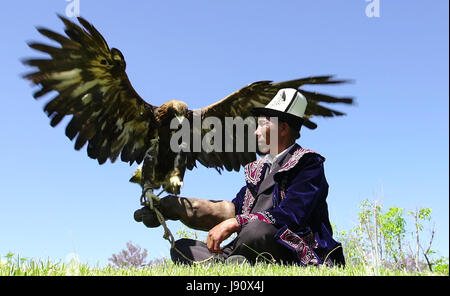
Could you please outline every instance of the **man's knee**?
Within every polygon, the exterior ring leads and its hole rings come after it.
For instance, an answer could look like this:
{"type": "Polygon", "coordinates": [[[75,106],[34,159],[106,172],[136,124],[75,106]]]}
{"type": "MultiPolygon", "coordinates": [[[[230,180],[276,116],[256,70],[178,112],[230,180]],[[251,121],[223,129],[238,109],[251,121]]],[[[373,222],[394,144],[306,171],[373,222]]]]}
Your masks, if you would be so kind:
{"type": "Polygon", "coordinates": [[[192,248],[196,245],[196,241],[191,239],[183,238],[182,239],[176,240],[174,243],[174,248],[171,248],[170,251],[171,258],[174,263],[191,264],[190,260],[193,260],[192,248]],[[187,257],[188,259],[185,258],[187,257]]]}
{"type": "Polygon", "coordinates": [[[274,226],[265,222],[258,220],[253,220],[243,226],[239,234],[238,235],[240,244],[245,244],[249,246],[255,246],[255,247],[266,244],[269,240],[270,241],[274,240],[274,236],[277,230],[274,226]]]}
{"type": "Polygon", "coordinates": [[[205,243],[197,240],[183,238],[175,241],[174,246],[170,251],[172,261],[176,263],[187,264],[191,264],[195,262],[206,262],[213,259],[215,254],[211,253],[208,249],[205,243]]]}
{"type": "Polygon", "coordinates": [[[290,251],[276,241],[275,236],[278,230],[277,228],[272,225],[262,221],[254,220],[243,226],[240,233],[235,241],[233,255],[243,255],[252,263],[262,260],[269,262],[273,262],[275,260],[281,262],[292,262],[292,255],[290,251]]]}

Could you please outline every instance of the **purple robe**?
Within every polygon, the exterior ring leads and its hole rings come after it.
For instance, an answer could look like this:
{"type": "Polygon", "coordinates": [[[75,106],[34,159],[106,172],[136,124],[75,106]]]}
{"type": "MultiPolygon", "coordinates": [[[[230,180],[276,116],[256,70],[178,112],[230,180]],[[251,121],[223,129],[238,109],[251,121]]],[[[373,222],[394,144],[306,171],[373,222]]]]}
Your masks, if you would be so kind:
{"type": "Polygon", "coordinates": [[[328,193],[328,184],[325,177],[323,163],[325,158],[311,150],[302,148],[295,144],[277,166],[273,167],[268,179],[264,182],[267,166],[261,158],[245,166],[246,186],[243,187],[232,201],[235,205],[237,222],[242,226],[256,219],[274,225],[278,230],[274,238],[277,242],[294,252],[298,263],[302,265],[336,264],[345,265],[341,244],[333,239],[326,200],[328,193]],[[265,197],[273,199],[267,209],[252,211],[259,198],[265,197]]]}

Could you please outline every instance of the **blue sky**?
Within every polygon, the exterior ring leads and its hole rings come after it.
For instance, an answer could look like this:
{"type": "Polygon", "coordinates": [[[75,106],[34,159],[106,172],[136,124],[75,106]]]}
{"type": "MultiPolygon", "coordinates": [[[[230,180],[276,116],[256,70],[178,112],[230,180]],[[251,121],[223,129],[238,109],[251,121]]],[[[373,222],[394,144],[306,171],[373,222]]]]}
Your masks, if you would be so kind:
{"type": "MultiPolygon", "coordinates": [[[[326,156],[325,170],[330,187],[328,201],[331,221],[341,229],[347,230],[356,225],[358,206],[363,199],[378,199],[385,209],[394,205],[409,210],[429,206],[436,226],[434,249],[446,257],[449,252],[449,140],[448,1],[394,1],[380,0],[380,18],[368,18],[365,13],[368,2],[362,0],[340,1],[326,0],[304,1],[92,1],[80,0],[80,14],[95,25],[111,46],[119,48],[125,56],[129,78],[140,95],[153,105],[160,105],[170,99],[184,100],[192,108],[205,107],[251,82],[262,80],[280,81],[313,75],[334,74],[339,78],[355,79],[355,84],[309,88],[341,96],[355,96],[357,107],[338,107],[349,115],[336,119],[316,119],[319,126],[315,131],[305,129],[297,142],[326,156]]],[[[42,1],[10,1],[2,3],[0,11],[0,36],[2,36],[0,78],[3,93],[0,123],[2,165],[0,169],[0,257],[10,251],[23,257],[62,259],[75,252],[82,262],[105,264],[111,255],[120,251],[129,240],[148,250],[150,259],[169,255],[169,243],[162,238],[162,228],[149,229],[133,220],[133,213],[139,206],[140,187],[127,182],[135,168],[120,162],[99,165],[87,156],[85,148],[77,152],[63,133],[67,120],[52,129],[42,109],[51,96],[36,102],[32,97],[33,87],[19,76],[27,71],[19,59],[39,55],[26,46],[26,41],[46,39],[35,30],[35,26],[43,26],[62,33],[63,27],[55,13],[64,14],[68,2],[62,0],[42,1]]],[[[223,174],[202,167],[186,173],[182,196],[231,200],[243,184],[243,171],[223,174]]],[[[183,227],[180,222],[170,222],[169,226],[174,233],[183,227]]]]}

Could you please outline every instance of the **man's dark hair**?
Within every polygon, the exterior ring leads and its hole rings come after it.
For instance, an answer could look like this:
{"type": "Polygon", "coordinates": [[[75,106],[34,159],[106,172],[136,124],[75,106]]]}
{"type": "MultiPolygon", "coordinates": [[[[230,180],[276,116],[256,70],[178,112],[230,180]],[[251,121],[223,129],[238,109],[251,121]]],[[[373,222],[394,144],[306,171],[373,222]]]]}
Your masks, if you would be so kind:
{"type": "Polygon", "coordinates": [[[281,118],[278,119],[280,120],[278,121],[287,123],[291,129],[292,133],[292,135],[294,138],[294,140],[296,140],[300,138],[300,132],[303,120],[288,120],[281,118]]]}

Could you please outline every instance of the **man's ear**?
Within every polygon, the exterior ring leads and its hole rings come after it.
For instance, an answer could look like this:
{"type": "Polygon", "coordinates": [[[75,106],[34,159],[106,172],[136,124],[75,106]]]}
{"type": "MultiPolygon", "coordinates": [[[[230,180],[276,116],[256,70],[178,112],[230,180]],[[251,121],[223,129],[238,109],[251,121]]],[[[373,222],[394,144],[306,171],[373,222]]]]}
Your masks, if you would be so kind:
{"type": "Polygon", "coordinates": [[[279,122],[280,134],[283,136],[287,136],[289,133],[289,128],[290,128],[288,124],[285,122],[279,122]]]}

